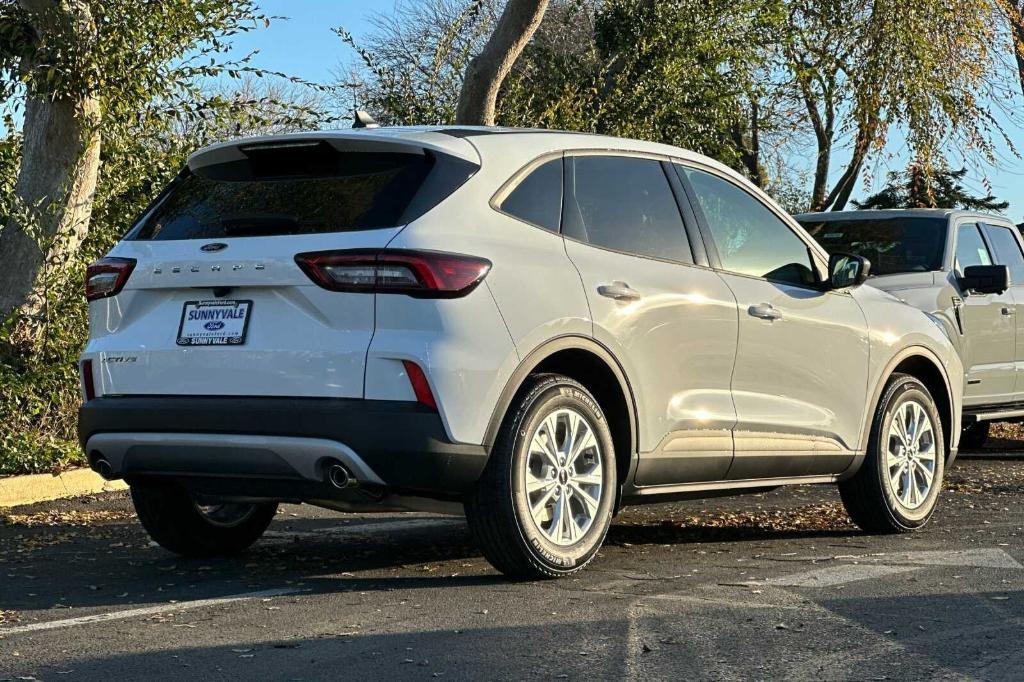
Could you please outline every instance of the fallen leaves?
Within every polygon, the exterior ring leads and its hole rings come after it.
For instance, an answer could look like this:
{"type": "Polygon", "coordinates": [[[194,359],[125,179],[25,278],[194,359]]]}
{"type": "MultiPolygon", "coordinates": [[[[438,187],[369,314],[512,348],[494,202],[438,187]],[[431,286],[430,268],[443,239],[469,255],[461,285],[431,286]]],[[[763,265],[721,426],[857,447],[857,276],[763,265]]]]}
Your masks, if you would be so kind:
{"type": "Polygon", "coordinates": [[[48,510],[31,514],[18,514],[0,513],[0,522],[9,525],[15,525],[31,527],[44,526],[72,526],[77,527],[92,526],[99,523],[123,521],[136,518],[134,514],[126,510],[108,510],[88,511],[66,510],[48,510]]]}
{"type": "Polygon", "coordinates": [[[696,541],[712,540],[725,534],[732,536],[754,535],[764,533],[818,531],[845,531],[855,529],[840,503],[806,505],[792,508],[745,510],[709,512],[660,520],[652,524],[645,523],[621,524],[612,530],[611,543],[627,547],[635,544],[624,540],[629,539],[676,541],[687,539],[696,541]]]}

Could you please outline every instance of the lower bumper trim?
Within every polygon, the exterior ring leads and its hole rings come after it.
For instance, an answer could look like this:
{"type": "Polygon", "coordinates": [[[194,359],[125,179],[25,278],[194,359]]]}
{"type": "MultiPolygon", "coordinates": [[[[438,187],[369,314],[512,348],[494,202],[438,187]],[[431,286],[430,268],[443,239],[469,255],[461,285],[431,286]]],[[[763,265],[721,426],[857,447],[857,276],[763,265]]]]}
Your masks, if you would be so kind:
{"type": "Polygon", "coordinates": [[[158,475],[216,479],[229,488],[232,479],[259,481],[262,491],[273,490],[274,480],[285,483],[323,483],[323,472],[316,470],[327,458],[346,464],[357,479],[395,491],[448,500],[470,491],[486,465],[489,450],[483,446],[450,442],[438,412],[412,402],[351,399],[158,396],[119,396],[98,398],[85,402],[79,411],[79,441],[92,463],[101,451],[113,470],[124,476],[158,475]]]}
{"type": "Polygon", "coordinates": [[[338,463],[345,465],[360,484],[387,485],[349,446],[334,441],[310,438],[221,434],[127,433],[99,433],[89,438],[85,448],[91,460],[103,459],[109,464],[111,478],[152,473],[163,474],[201,475],[278,476],[320,483],[326,480],[328,466],[338,463]]]}

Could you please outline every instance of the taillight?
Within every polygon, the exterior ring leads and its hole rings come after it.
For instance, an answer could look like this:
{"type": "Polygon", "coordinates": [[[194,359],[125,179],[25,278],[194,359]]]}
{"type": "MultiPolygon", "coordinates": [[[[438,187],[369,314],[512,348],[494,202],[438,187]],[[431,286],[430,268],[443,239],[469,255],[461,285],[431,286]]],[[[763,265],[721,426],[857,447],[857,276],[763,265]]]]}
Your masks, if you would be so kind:
{"type": "Polygon", "coordinates": [[[85,401],[89,401],[96,397],[92,360],[87,359],[80,362],[80,369],[82,381],[82,387],[85,401]]]}
{"type": "Polygon", "coordinates": [[[295,258],[296,264],[318,285],[333,292],[396,293],[422,298],[455,298],[467,295],[482,281],[491,268],[491,262],[485,259],[470,256],[440,252],[378,249],[317,252],[298,254],[295,258]]]}
{"type": "Polygon", "coordinates": [[[88,266],[85,279],[86,299],[90,301],[112,296],[120,292],[127,281],[136,264],[136,259],[107,257],[99,260],[88,266]]]}
{"type": "Polygon", "coordinates": [[[430,389],[429,384],[423,371],[417,363],[404,359],[403,364],[418,402],[432,409],[437,409],[436,401],[430,389]]]}

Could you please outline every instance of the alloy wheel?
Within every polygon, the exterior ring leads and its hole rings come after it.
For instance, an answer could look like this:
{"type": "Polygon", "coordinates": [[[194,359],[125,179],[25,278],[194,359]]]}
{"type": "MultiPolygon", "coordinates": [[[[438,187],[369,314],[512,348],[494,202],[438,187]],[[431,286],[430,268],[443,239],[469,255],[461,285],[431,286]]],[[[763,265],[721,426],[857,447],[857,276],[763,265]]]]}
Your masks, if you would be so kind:
{"type": "Polygon", "coordinates": [[[526,495],[533,523],[546,539],[559,546],[569,546],[579,541],[593,524],[602,500],[603,484],[602,453],[593,426],[587,418],[574,409],[560,408],[547,415],[535,429],[530,439],[528,456],[524,458],[526,495]]]}
{"type": "Polygon", "coordinates": [[[886,444],[887,482],[891,492],[903,507],[912,510],[920,508],[928,498],[934,483],[937,453],[936,448],[935,427],[927,409],[916,400],[909,400],[898,407],[890,422],[886,444]]]}

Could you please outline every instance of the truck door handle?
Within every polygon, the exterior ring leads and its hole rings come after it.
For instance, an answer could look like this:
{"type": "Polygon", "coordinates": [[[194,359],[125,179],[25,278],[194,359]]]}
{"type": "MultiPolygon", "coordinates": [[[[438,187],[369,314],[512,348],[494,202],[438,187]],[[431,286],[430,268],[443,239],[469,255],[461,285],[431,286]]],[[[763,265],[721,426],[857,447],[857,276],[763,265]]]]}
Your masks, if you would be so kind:
{"type": "Polygon", "coordinates": [[[749,307],[748,312],[751,316],[770,321],[781,319],[782,314],[769,303],[756,304],[749,307]]]}
{"type": "Polygon", "coordinates": [[[1003,307],[1001,310],[1002,315],[1007,317],[1011,316],[1015,313],[1014,312],[1011,308],[1007,307],[1003,307]]]}
{"type": "Polygon", "coordinates": [[[619,301],[633,301],[638,300],[642,297],[640,293],[632,288],[624,282],[620,281],[615,281],[609,285],[600,285],[597,290],[600,295],[609,298],[619,301]]]}

